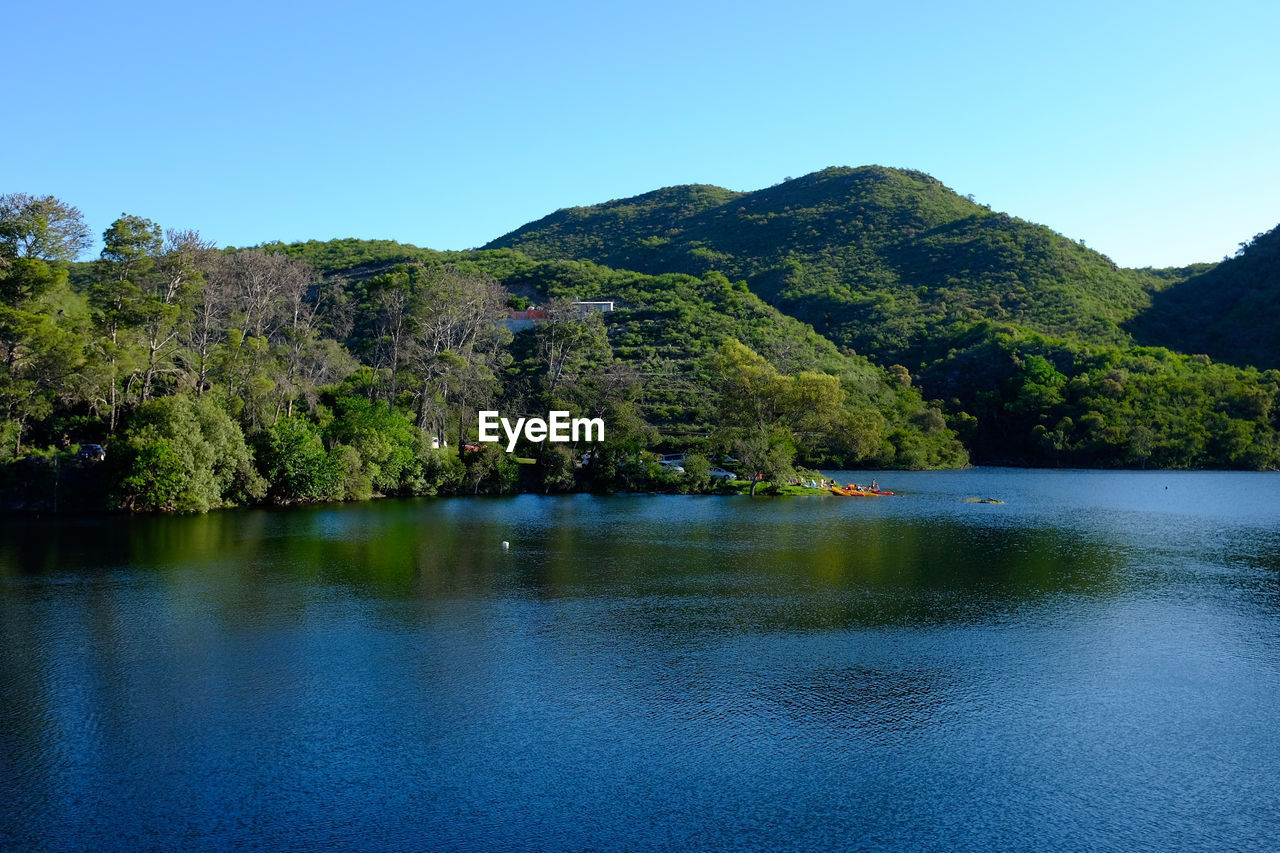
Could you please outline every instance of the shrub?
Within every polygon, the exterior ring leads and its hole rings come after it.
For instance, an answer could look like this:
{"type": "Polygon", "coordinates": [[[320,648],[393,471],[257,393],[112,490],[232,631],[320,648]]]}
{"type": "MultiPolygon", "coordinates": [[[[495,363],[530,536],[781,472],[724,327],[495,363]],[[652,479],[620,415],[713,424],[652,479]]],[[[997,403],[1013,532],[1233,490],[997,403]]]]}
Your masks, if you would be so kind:
{"type": "Polygon", "coordinates": [[[269,496],[278,502],[315,501],[341,497],[343,489],[342,458],[326,452],[316,427],[303,416],[281,418],[276,424],[258,434],[256,439],[258,467],[269,484],[269,496]]]}
{"type": "Polygon", "coordinates": [[[123,474],[114,492],[114,505],[133,510],[153,510],[200,513],[219,506],[261,498],[265,492],[265,483],[253,468],[252,457],[239,426],[210,401],[177,396],[150,401],[137,409],[117,446],[123,449],[123,474]]]}

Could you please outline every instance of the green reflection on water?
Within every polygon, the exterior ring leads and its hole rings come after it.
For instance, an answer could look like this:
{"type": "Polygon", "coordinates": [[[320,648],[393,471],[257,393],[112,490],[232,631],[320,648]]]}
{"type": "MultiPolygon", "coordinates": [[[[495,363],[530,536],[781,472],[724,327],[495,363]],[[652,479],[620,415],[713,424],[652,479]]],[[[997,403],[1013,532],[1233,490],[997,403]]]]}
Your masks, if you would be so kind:
{"type": "Polygon", "coordinates": [[[630,498],[528,498],[383,501],[359,505],[220,512],[185,518],[111,516],[3,523],[0,545],[0,573],[9,578],[61,576],[89,586],[109,598],[112,583],[150,579],[166,596],[174,614],[211,611],[226,621],[291,621],[325,591],[368,600],[434,602],[514,596],[546,601],[602,596],[649,603],[645,618],[695,630],[811,630],[846,626],[990,619],[1024,604],[1062,595],[1115,596],[1135,580],[1124,573],[1131,551],[1124,537],[1037,523],[998,525],[890,514],[858,515],[802,500],[761,502],[672,497],[630,498]]]}

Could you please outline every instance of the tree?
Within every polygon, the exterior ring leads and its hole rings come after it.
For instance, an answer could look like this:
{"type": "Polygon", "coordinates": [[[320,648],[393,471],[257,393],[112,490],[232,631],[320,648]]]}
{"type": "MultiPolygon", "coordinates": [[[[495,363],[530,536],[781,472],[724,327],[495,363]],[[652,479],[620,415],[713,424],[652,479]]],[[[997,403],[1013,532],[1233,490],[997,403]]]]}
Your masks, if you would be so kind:
{"type": "MultiPolygon", "coordinates": [[[[389,273],[378,276],[366,283],[368,313],[372,320],[372,327],[366,347],[371,357],[370,365],[372,369],[369,393],[373,399],[378,374],[384,369],[389,373],[390,387],[387,397],[387,407],[393,407],[397,392],[397,382],[404,359],[404,344],[409,328],[412,309],[413,291],[411,274],[409,268],[401,268],[389,273]]],[[[420,265],[413,269],[420,279],[423,270],[420,265]]]]}
{"type": "Polygon", "coordinates": [[[326,376],[330,367],[339,372],[343,365],[330,348],[318,342],[317,306],[313,295],[314,269],[307,263],[278,252],[269,253],[258,249],[238,252],[225,259],[207,259],[208,269],[216,284],[197,304],[198,341],[207,348],[211,339],[222,338],[210,348],[203,364],[209,382],[219,384],[246,424],[256,427],[274,423],[283,414],[292,414],[294,401],[302,394],[315,398],[309,377],[326,376]],[[211,331],[218,320],[225,322],[225,333],[217,336],[211,331]]]}
{"type": "Polygon", "coordinates": [[[21,452],[21,443],[28,424],[51,414],[57,398],[68,393],[84,361],[83,352],[86,341],[87,316],[83,301],[67,288],[65,270],[51,268],[42,260],[18,259],[5,271],[0,273],[0,287],[16,278],[41,280],[37,286],[17,288],[38,292],[38,296],[23,298],[0,304],[0,419],[15,424],[13,435],[15,456],[21,452]]]}
{"type": "Polygon", "coordinates": [[[97,281],[90,289],[89,298],[98,332],[95,356],[105,368],[100,381],[107,386],[99,391],[95,402],[107,407],[109,428],[114,434],[117,424],[121,398],[128,400],[130,389],[137,374],[136,368],[139,358],[136,330],[144,316],[144,285],[146,277],[154,267],[163,243],[161,228],[151,220],[123,213],[103,234],[104,247],[95,268],[97,281]],[[120,394],[122,376],[124,380],[124,395],[120,394]]]}
{"type": "Polygon", "coordinates": [[[132,511],[176,511],[188,488],[188,474],[184,461],[168,440],[153,439],[142,443],[134,451],[126,474],[120,482],[115,501],[120,508],[132,511]]]}
{"type": "Polygon", "coordinates": [[[266,484],[256,471],[242,432],[224,411],[208,399],[198,400],[183,394],[154,400],[139,407],[129,420],[121,446],[130,456],[127,472],[118,489],[117,504],[126,509],[180,512],[200,512],[231,503],[261,498],[265,493],[266,484]]]}
{"type": "Polygon", "coordinates": [[[414,480],[419,472],[422,449],[421,432],[400,412],[370,401],[364,396],[345,395],[333,398],[333,420],[325,427],[325,435],[331,445],[342,445],[352,448],[357,452],[362,472],[368,479],[375,491],[382,494],[395,494],[409,491],[406,485],[414,480]]]}
{"type": "MultiPolygon", "coordinates": [[[[466,405],[474,402],[482,388],[492,388],[492,367],[502,356],[505,343],[510,342],[510,333],[499,323],[505,315],[505,291],[490,277],[464,273],[454,267],[442,267],[426,272],[415,294],[406,356],[419,382],[418,427],[444,437],[451,409],[459,413],[460,429],[465,431],[466,405]]],[[[466,434],[459,434],[458,447],[461,454],[466,434]]]]}
{"type": "Polygon", "coordinates": [[[65,261],[73,259],[87,244],[87,234],[78,210],[52,197],[36,198],[22,194],[0,195],[0,414],[13,425],[14,454],[20,454],[22,438],[29,422],[50,414],[55,397],[66,391],[83,360],[84,310],[82,300],[68,289],[65,261]]]}
{"type": "Polygon", "coordinates": [[[326,453],[318,430],[307,418],[286,416],[258,434],[255,439],[258,467],[267,482],[270,497],[278,502],[315,501],[341,496],[341,474],[340,457],[326,453]]]}
{"type": "Polygon", "coordinates": [[[146,402],[150,398],[153,381],[158,373],[173,374],[177,369],[175,361],[179,346],[179,336],[192,324],[190,309],[198,291],[201,277],[198,262],[200,255],[213,247],[213,243],[202,240],[198,232],[169,230],[157,261],[155,274],[147,278],[142,290],[139,307],[146,351],[140,394],[141,401],[146,402]]]}
{"type": "Polygon", "coordinates": [[[197,396],[202,396],[211,386],[210,372],[216,348],[225,340],[232,310],[233,280],[235,263],[230,256],[217,251],[203,250],[196,253],[196,263],[201,273],[195,280],[195,291],[192,301],[190,322],[181,328],[181,337],[183,348],[180,357],[197,396]]]}
{"type": "Polygon", "coordinates": [[[301,395],[314,405],[317,386],[342,380],[354,370],[354,362],[332,341],[321,341],[319,337],[319,307],[317,298],[323,291],[312,288],[316,273],[306,262],[290,258],[288,265],[280,268],[285,284],[282,293],[287,316],[277,334],[278,341],[273,346],[276,368],[271,377],[276,387],[276,406],[274,417],[279,419],[281,412],[292,415],[295,402],[301,395]]]}
{"type": "Polygon", "coordinates": [[[63,202],[53,196],[35,197],[22,193],[0,195],[0,242],[5,248],[0,254],[8,253],[11,257],[49,261],[74,261],[91,243],[88,229],[78,208],[63,202]]]}
{"type": "Polygon", "coordinates": [[[233,279],[240,326],[248,336],[272,340],[281,328],[298,320],[296,312],[302,308],[314,274],[312,268],[304,261],[291,259],[286,254],[256,249],[238,252],[234,255],[235,273],[233,279]]]}
{"type": "Polygon", "coordinates": [[[589,364],[609,361],[612,355],[601,314],[594,312],[584,314],[569,300],[553,300],[547,308],[548,318],[537,330],[536,336],[545,371],[543,381],[544,390],[549,400],[554,400],[561,382],[567,378],[575,378],[575,373],[589,364]]]}
{"type": "Polygon", "coordinates": [[[463,458],[466,468],[466,480],[471,484],[474,494],[480,494],[482,486],[487,486],[496,493],[504,493],[513,487],[519,477],[518,464],[498,444],[482,444],[480,451],[467,453],[463,458]]]}
{"type": "Polygon", "coordinates": [[[714,385],[719,389],[719,426],[716,438],[739,458],[739,466],[752,480],[752,495],[761,480],[776,481],[790,474],[798,442],[823,443],[832,431],[849,422],[844,418],[844,392],[836,378],[829,375],[807,372],[794,376],[782,375],[760,356],[736,340],[727,339],[709,363],[714,385]]]}

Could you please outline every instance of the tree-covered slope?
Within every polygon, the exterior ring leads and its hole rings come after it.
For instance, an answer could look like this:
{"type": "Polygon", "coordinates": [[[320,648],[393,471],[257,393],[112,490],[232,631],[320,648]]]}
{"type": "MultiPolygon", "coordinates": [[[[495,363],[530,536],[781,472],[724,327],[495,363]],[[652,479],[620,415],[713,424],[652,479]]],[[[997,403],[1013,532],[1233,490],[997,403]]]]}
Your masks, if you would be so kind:
{"type": "MultiPolygon", "coordinates": [[[[645,421],[678,444],[686,436],[708,434],[717,427],[717,380],[707,362],[727,340],[740,341],[786,376],[813,371],[838,378],[847,409],[858,414],[858,430],[848,432],[841,449],[827,448],[828,459],[854,463],[930,468],[964,463],[964,451],[941,417],[908,382],[863,357],[844,352],[810,326],[780,312],[739,283],[735,284],[719,273],[650,275],[613,269],[587,261],[535,261],[517,250],[498,250],[450,253],[418,252],[413,262],[428,268],[447,266],[469,274],[490,275],[511,292],[544,304],[554,300],[609,300],[616,308],[602,317],[613,362],[635,373],[638,409],[645,421]]],[[[326,276],[341,285],[347,302],[334,305],[334,311],[368,318],[371,312],[368,288],[388,272],[383,259],[368,260],[369,252],[351,251],[352,266],[330,265],[326,276]]],[[[311,243],[281,247],[294,258],[325,257],[332,252],[325,244],[311,243]]],[[[360,354],[373,345],[357,321],[345,343],[360,354]]],[[[509,385],[519,387],[519,377],[513,373],[509,385]]]]}
{"type": "Polygon", "coordinates": [[[1258,236],[1234,261],[1175,269],[1120,270],[1109,259],[1047,228],[986,209],[922,173],[868,166],[830,169],[709,206],[706,188],[697,188],[702,204],[679,202],[694,189],[678,187],[597,207],[562,211],[493,242],[543,258],[584,258],[650,273],[724,274],[744,281],[764,300],[882,366],[908,365],[899,375],[938,403],[977,461],[1037,464],[1273,467],[1280,463],[1280,374],[1264,368],[1278,364],[1280,338],[1269,314],[1276,295],[1280,231],[1258,236]],[[1207,353],[1234,366],[1176,353],[1207,353]]]}
{"type": "MultiPolygon", "coordinates": [[[[963,464],[965,452],[936,409],[925,403],[918,389],[865,358],[844,352],[809,325],[779,311],[739,284],[731,284],[721,273],[652,275],[614,269],[587,261],[536,261],[519,250],[495,249],[465,252],[438,252],[392,241],[340,240],[265,244],[264,249],[307,264],[325,277],[329,294],[321,312],[351,352],[368,360],[379,346],[375,317],[379,308],[369,289],[411,267],[456,269],[464,273],[492,277],[512,293],[532,298],[540,304],[552,299],[610,300],[617,308],[603,317],[613,357],[640,378],[637,403],[646,423],[673,437],[708,433],[716,427],[716,378],[707,374],[707,361],[727,339],[744,343],[784,374],[815,371],[838,377],[850,410],[863,413],[858,435],[849,435],[846,448],[824,450],[847,462],[912,467],[933,467],[963,464]]],[[[726,195],[716,187],[693,187],[691,196],[661,191],[644,196],[651,205],[686,213],[720,204],[726,195]]],[[[623,221],[630,215],[616,210],[611,215],[623,221]]]]}
{"type": "Polygon", "coordinates": [[[1171,347],[1187,352],[1207,354],[1213,358],[1239,365],[1250,365],[1266,368],[1280,367],[1280,226],[1257,236],[1243,246],[1235,257],[1193,275],[1156,295],[1151,308],[1135,318],[1131,327],[1136,338],[1142,342],[1171,347]]]}
{"type": "Polygon", "coordinates": [[[42,209],[79,213],[55,200],[7,195],[0,237],[0,448],[25,491],[29,475],[57,469],[29,459],[30,449],[92,440],[112,445],[114,505],[161,508],[510,487],[516,474],[505,453],[465,456],[444,467],[429,445],[438,437],[458,447],[474,436],[476,411],[490,407],[530,416],[558,408],[607,418],[612,430],[587,485],[571,451],[523,448],[537,459],[536,488],[645,488],[663,478],[645,451],[664,446],[735,455],[774,482],[789,476],[791,462],[926,467],[981,463],[1280,468],[1280,371],[1217,363],[1196,350],[1262,362],[1277,346],[1268,322],[1278,237],[1261,234],[1233,263],[1168,270],[1118,270],[1107,259],[1040,226],[990,212],[922,173],[873,168],[832,169],[753,193],[685,186],[555,215],[501,240],[511,246],[467,252],[438,252],[389,241],[339,240],[217,250],[193,232],[165,231],[146,218],[124,215],[104,233],[105,250],[93,264],[68,264],[76,246],[41,248],[42,209]],[[545,323],[512,338],[501,320],[531,299],[551,311],[545,323]],[[608,315],[583,314],[574,299],[614,301],[608,315]],[[212,464],[221,457],[253,459],[245,472],[212,464]],[[188,469],[209,475],[182,485],[188,469]]]}
{"type": "Polygon", "coordinates": [[[681,272],[700,276],[714,270],[745,280],[762,298],[842,344],[886,362],[924,363],[946,352],[948,338],[979,319],[1015,323],[1040,332],[1102,343],[1128,343],[1122,324],[1150,304],[1150,291],[1166,282],[1117,268],[1109,259],[1042,226],[997,213],[955,193],[927,174],[881,167],[831,168],[749,194],[702,187],[678,187],[593,207],[560,211],[494,241],[489,246],[517,248],[538,259],[575,258],[648,273],[681,272]]]}
{"type": "MultiPolygon", "coordinates": [[[[744,194],[709,185],[688,185],[665,188],[627,199],[610,201],[602,204],[564,209],[527,225],[489,244],[483,248],[516,248],[539,260],[562,259],[588,259],[611,267],[650,271],[641,265],[650,251],[665,245],[666,235],[681,223],[707,211],[717,209],[744,194]]],[[[702,272],[705,268],[665,269],[655,271],[702,272]]]]}

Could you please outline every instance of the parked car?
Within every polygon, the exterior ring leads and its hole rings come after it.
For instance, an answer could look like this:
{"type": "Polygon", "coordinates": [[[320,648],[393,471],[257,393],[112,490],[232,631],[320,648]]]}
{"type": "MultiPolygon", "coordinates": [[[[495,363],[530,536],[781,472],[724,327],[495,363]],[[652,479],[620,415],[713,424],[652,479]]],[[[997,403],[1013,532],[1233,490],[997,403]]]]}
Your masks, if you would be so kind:
{"type": "Polygon", "coordinates": [[[95,444],[81,444],[78,454],[78,457],[83,460],[100,462],[105,460],[105,450],[101,445],[95,444]]]}
{"type": "Polygon", "coordinates": [[[679,473],[684,473],[685,471],[684,467],[675,461],[669,461],[665,459],[659,461],[659,464],[679,473]]]}
{"type": "Polygon", "coordinates": [[[737,479],[737,475],[734,473],[718,466],[714,466],[710,468],[708,473],[711,478],[727,480],[737,479]]]}

